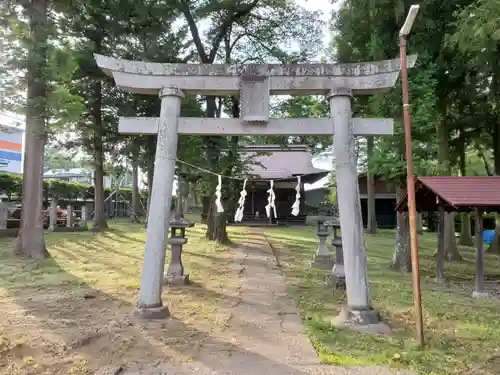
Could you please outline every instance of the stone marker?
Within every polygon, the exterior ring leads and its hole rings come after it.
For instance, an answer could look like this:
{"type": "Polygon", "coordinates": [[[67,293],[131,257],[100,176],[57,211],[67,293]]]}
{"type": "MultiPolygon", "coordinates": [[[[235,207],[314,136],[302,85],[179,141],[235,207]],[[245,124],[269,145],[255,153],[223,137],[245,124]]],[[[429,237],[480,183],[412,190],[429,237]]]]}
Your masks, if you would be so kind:
{"type": "Polygon", "coordinates": [[[74,215],[73,217],[74,212],[72,204],[67,206],[66,224],[66,228],[69,228],[73,229],[74,225],[74,215]]]}
{"type": "Polygon", "coordinates": [[[324,223],[331,218],[324,216],[318,216],[313,218],[316,222],[316,234],[319,239],[319,244],[315,254],[314,260],[312,263],[312,267],[315,268],[331,270],[333,266],[333,258],[326,246],[326,241],[329,234],[328,228],[324,223]]]}
{"type": "Polygon", "coordinates": [[[49,225],[48,230],[52,232],[56,230],[57,224],[57,206],[58,204],[56,199],[52,199],[49,208],[49,225]]]}
{"type": "Polygon", "coordinates": [[[81,207],[81,213],[80,224],[80,228],[87,229],[88,231],[88,206],[85,204],[84,203],[81,207]]]}
{"type": "Polygon", "coordinates": [[[6,231],[7,229],[8,209],[9,205],[8,202],[0,202],[0,231],[6,231]]]}
{"type": "Polygon", "coordinates": [[[170,285],[183,285],[189,283],[189,275],[184,273],[184,268],[182,262],[182,252],[183,246],[189,241],[185,236],[185,229],[194,226],[194,223],[185,220],[179,212],[170,220],[171,237],[167,240],[171,247],[171,259],[164,281],[170,285]],[[180,229],[180,233],[176,232],[180,229]]]}
{"type": "MultiPolygon", "coordinates": [[[[148,224],[138,308],[141,316],[156,317],[168,317],[168,309],[162,304],[161,293],[165,254],[165,239],[168,228],[167,214],[170,208],[178,134],[233,135],[250,135],[335,134],[334,138],[340,220],[343,240],[348,312],[343,321],[349,325],[366,325],[379,320],[378,314],[372,309],[369,289],[356,167],[356,155],[354,147],[354,136],[365,134],[374,135],[392,134],[392,119],[351,119],[351,95],[368,95],[378,92],[386,92],[395,85],[400,71],[400,59],[387,60],[375,62],[346,64],[302,64],[288,65],[266,64],[229,65],[211,64],[167,64],[116,59],[96,54],[95,58],[98,66],[107,74],[113,76],[116,84],[127,92],[159,95],[162,99],[159,119],[124,118],[120,120],[119,132],[134,134],[158,134],[157,149],[155,163],[155,177],[152,188],[151,208],[148,215],[148,224]],[[324,95],[326,92],[330,103],[330,119],[270,119],[268,95],[324,95]],[[185,93],[191,95],[240,95],[241,119],[179,118],[181,100],[185,93]]],[[[408,57],[408,67],[413,67],[417,58],[413,55],[408,57]]]]}

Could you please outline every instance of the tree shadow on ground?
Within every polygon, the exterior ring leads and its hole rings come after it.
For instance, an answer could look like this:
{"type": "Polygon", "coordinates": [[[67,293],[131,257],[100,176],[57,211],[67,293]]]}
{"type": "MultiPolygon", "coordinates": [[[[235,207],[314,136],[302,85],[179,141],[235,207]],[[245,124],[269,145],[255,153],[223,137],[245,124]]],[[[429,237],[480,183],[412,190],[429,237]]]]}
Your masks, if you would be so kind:
{"type": "MultiPolygon", "coordinates": [[[[200,361],[205,367],[224,374],[231,354],[239,353],[257,366],[269,372],[301,375],[305,373],[255,353],[245,350],[230,342],[223,341],[176,318],[176,308],[172,307],[172,319],[153,321],[138,320],[131,315],[137,295],[136,289],[125,295],[123,290],[112,294],[90,285],[80,278],[67,272],[55,259],[49,259],[40,264],[30,264],[38,273],[38,279],[22,288],[17,287],[22,280],[11,280],[6,287],[7,296],[2,303],[2,316],[8,317],[2,330],[12,342],[6,348],[0,347],[3,358],[31,373],[69,373],[76,371],[93,370],[105,365],[120,364],[143,366],[154,364],[200,361]],[[42,272],[49,268],[51,276],[57,275],[59,282],[48,281],[49,275],[42,272]],[[24,360],[28,357],[33,358],[32,363],[38,365],[36,369],[24,360]]],[[[68,254],[67,250],[64,254],[74,260],[85,259],[85,254],[68,254]]],[[[86,246],[100,249],[99,241],[95,237],[93,241],[87,241],[86,246]]],[[[242,374],[255,374],[251,368],[242,370],[242,374]]],[[[217,294],[202,290],[212,298],[219,298],[217,294]]],[[[23,262],[13,259],[21,268],[23,262]]],[[[139,277],[127,273],[126,277],[139,277]]],[[[194,284],[194,288],[202,288],[194,284]]]]}

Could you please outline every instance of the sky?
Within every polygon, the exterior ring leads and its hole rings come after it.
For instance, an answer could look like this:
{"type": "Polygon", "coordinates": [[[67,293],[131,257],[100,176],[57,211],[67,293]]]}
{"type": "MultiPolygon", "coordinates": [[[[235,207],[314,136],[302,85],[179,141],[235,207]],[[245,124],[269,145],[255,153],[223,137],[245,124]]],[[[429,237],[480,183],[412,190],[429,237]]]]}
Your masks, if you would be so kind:
{"type": "Polygon", "coordinates": [[[323,16],[322,19],[325,23],[324,35],[323,40],[324,45],[327,46],[329,41],[329,22],[332,9],[338,9],[339,5],[342,1],[337,1],[334,6],[331,4],[331,0],[296,0],[298,4],[302,6],[311,10],[318,10],[323,12],[323,16]]]}

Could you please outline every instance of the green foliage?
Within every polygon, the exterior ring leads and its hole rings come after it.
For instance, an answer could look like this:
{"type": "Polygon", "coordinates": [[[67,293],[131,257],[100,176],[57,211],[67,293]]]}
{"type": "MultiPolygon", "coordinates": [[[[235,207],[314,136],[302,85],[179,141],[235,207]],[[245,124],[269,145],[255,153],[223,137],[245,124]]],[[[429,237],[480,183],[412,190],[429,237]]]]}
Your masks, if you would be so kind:
{"type": "MultiPolygon", "coordinates": [[[[45,199],[54,198],[58,200],[73,201],[84,199],[94,199],[94,187],[89,185],[72,182],[56,179],[44,179],[44,195],[45,199]]],[[[19,175],[4,173],[0,173],[0,195],[4,195],[10,200],[20,200],[22,197],[22,188],[23,178],[19,175]]],[[[132,194],[132,190],[127,188],[122,188],[119,190],[120,194],[120,198],[131,201],[132,194]]],[[[140,197],[146,199],[147,197],[147,190],[140,190],[140,197]]],[[[105,188],[105,196],[109,196],[113,191],[109,188],[105,188]]]]}
{"type": "MultiPolygon", "coordinates": [[[[478,72],[483,69],[466,56],[465,49],[448,42],[451,36],[458,41],[457,33],[473,38],[474,31],[464,29],[459,21],[462,17],[477,28],[482,28],[483,22],[471,22],[468,17],[484,2],[471,0],[451,1],[431,0],[423,4],[408,41],[408,53],[418,53],[417,66],[409,71],[409,85],[412,122],[413,153],[415,173],[425,175],[450,172],[457,165],[462,145],[467,149],[474,142],[479,142],[481,149],[493,147],[492,137],[482,137],[483,130],[492,119],[485,98],[486,85],[478,72]]],[[[341,62],[394,58],[399,56],[398,34],[412,1],[386,0],[377,2],[354,0],[346,0],[334,15],[336,33],[332,41],[336,59],[341,62]]],[[[406,169],[404,135],[402,115],[401,87],[399,83],[390,93],[377,94],[367,98],[357,98],[353,111],[362,116],[376,116],[391,117],[395,119],[395,136],[375,140],[375,149],[370,169],[383,178],[402,186],[406,185],[406,169]]]]}
{"type": "Polygon", "coordinates": [[[0,109],[22,114],[26,113],[27,103],[25,94],[29,80],[25,78],[29,64],[37,64],[41,58],[46,60],[39,65],[41,68],[40,73],[43,77],[46,87],[46,98],[38,97],[40,107],[44,105],[43,113],[47,120],[46,132],[53,132],[65,123],[74,121],[79,117],[83,107],[82,98],[69,92],[67,84],[69,79],[78,68],[76,61],[60,30],[53,19],[49,17],[47,23],[39,20],[38,33],[44,35],[30,35],[27,12],[16,6],[11,2],[0,5],[0,17],[3,21],[0,25],[0,43],[2,47],[2,55],[0,59],[0,109]],[[32,46],[31,56],[29,52],[32,46]]]}
{"type": "Polygon", "coordinates": [[[483,131],[476,132],[476,139],[480,137],[480,143],[493,150],[494,164],[496,175],[500,174],[500,30],[500,5],[499,1],[483,0],[476,0],[464,8],[456,11],[455,31],[447,40],[449,47],[458,49],[464,56],[464,64],[471,72],[466,83],[472,88],[466,91],[464,95],[468,95],[467,99],[462,106],[469,109],[476,118],[476,127],[483,131]]]}

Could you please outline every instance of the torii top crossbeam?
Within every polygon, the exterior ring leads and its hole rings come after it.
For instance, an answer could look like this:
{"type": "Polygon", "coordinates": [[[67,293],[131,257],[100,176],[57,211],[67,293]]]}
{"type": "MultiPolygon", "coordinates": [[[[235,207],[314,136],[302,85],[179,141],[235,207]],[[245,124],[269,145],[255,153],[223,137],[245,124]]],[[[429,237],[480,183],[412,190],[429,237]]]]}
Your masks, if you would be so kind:
{"type": "MultiPolygon", "coordinates": [[[[144,94],[157,94],[162,87],[176,87],[189,94],[216,95],[229,95],[238,94],[242,87],[242,82],[249,81],[266,81],[266,87],[271,95],[294,95],[323,94],[334,87],[346,87],[351,89],[355,95],[365,95],[387,90],[394,86],[401,68],[400,59],[384,60],[375,62],[340,64],[293,64],[289,65],[267,64],[248,64],[234,65],[212,64],[184,64],[147,62],[118,59],[96,54],[94,56],[98,66],[109,75],[113,76],[117,85],[127,91],[144,94]]],[[[408,67],[413,67],[417,58],[416,54],[408,57],[408,67]]]]}

